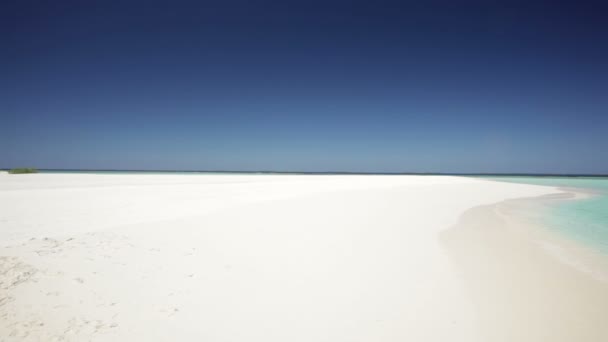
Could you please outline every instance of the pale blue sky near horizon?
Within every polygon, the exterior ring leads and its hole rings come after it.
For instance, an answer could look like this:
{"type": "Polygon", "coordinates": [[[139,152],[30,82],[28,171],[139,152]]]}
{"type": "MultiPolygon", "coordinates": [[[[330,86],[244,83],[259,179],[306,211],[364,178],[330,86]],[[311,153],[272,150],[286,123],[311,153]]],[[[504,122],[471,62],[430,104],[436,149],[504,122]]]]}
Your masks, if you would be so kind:
{"type": "Polygon", "coordinates": [[[4,53],[0,55],[0,168],[25,166],[66,169],[232,170],[487,173],[585,173],[608,174],[608,62],[606,7],[594,2],[561,3],[536,1],[522,3],[451,2],[431,1],[424,5],[392,1],[366,2],[264,2],[264,6],[241,1],[216,2],[164,1],[103,1],[80,2],[8,1],[0,4],[0,37],[4,53]]]}

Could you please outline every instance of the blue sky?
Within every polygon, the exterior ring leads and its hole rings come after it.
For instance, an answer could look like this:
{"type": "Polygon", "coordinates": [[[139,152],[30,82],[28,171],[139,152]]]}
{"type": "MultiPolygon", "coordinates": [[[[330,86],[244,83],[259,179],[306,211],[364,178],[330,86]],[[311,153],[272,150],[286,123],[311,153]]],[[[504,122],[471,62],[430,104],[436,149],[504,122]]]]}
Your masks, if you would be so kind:
{"type": "Polygon", "coordinates": [[[0,37],[4,51],[0,56],[0,167],[34,166],[43,168],[322,171],[406,172],[487,172],[608,173],[608,95],[607,8],[599,3],[569,2],[454,2],[430,1],[422,5],[394,1],[364,2],[262,2],[224,1],[213,2],[153,1],[5,1],[0,6],[0,37]]]}

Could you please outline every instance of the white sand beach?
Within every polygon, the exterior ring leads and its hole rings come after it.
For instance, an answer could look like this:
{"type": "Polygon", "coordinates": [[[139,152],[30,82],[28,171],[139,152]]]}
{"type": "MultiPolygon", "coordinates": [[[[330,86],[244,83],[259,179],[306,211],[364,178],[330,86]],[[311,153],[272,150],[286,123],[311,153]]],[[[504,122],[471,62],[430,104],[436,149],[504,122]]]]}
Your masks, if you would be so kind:
{"type": "MultiPolygon", "coordinates": [[[[471,223],[471,214],[463,216],[470,225],[462,229],[462,214],[474,207],[491,205],[508,199],[539,196],[558,192],[550,187],[495,182],[473,178],[442,176],[276,175],[62,174],[1,175],[0,180],[0,340],[7,341],[361,341],[541,341],[543,327],[525,328],[526,323],[509,320],[523,310],[521,300],[505,315],[505,301],[488,298],[506,293],[485,291],[486,279],[471,283],[476,273],[491,269],[494,275],[527,277],[533,269],[547,264],[546,257],[523,237],[503,239],[495,232],[501,226],[485,219],[471,223]],[[531,264],[525,271],[499,270],[513,254],[516,265],[531,264]],[[504,310],[495,316],[488,307],[504,310]],[[486,225],[492,228],[490,235],[484,235],[486,225]]],[[[591,284],[590,296],[602,292],[606,287],[566,266],[554,264],[548,274],[533,277],[535,291],[557,279],[578,279],[563,290],[576,291],[578,284],[591,284]]],[[[565,293],[557,291],[532,303],[539,307],[565,293]]],[[[573,304],[559,309],[589,310],[589,305],[573,304]]],[[[519,291],[526,291],[525,278],[514,279],[519,291]]],[[[575,322],[572,331],[590,328],[575,322]]]]}

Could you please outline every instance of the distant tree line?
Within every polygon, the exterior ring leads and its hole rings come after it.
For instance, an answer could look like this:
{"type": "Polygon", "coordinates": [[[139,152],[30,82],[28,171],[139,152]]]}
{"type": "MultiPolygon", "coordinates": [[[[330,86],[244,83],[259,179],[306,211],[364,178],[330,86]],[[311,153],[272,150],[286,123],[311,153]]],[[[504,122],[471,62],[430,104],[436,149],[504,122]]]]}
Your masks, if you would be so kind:
{"type": "Polygon", "coordinates": [[[37,173],[38,171],[37,169],[33,168],[12,168],[14,169],[9,169],[8,172],[10,174],[22,174],[37,173]]]}

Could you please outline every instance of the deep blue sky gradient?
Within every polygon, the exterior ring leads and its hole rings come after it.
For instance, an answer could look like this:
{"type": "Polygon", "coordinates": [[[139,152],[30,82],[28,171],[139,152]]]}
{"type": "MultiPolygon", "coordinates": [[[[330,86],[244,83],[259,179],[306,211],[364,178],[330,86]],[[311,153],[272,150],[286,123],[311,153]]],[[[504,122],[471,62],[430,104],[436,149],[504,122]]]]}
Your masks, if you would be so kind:
{"type": "Polygon", "coordinates": [[[599,2],[467,2],[345,1],[259,2],[248,1],[3,1],[0,6],[0,167],[33,166],[41,168],[318,171],[608,173],[608,8],[599,2]]]}

